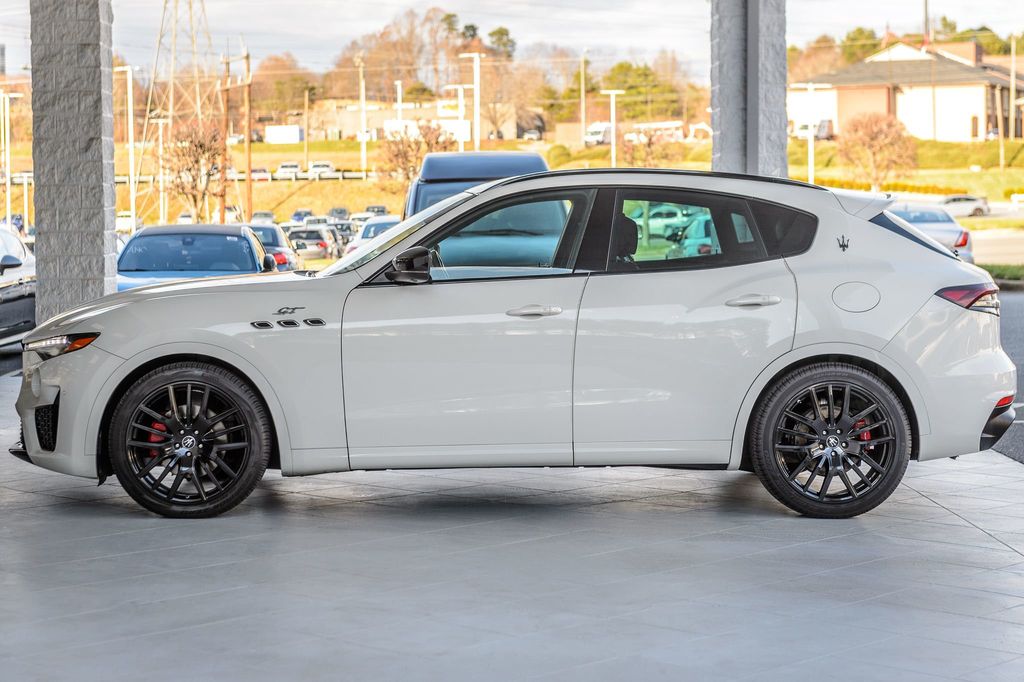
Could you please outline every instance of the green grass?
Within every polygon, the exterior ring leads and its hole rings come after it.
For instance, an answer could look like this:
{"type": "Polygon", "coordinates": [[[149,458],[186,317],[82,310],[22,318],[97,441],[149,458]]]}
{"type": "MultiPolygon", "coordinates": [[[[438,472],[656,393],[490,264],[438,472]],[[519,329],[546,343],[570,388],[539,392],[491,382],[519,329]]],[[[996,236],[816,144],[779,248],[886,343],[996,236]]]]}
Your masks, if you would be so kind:
{"type": "Polygon", "coordinates": [[[974,231],[996,229],[1024,229],[1024,217],[1000,217],[983,216],[979,217],[964,217],[959,219],[959,222],[969,229],[974,231]]]}
{"type": "Polygon", "coordinates": [[[308,259],[304,261],[305,269],[318,271],[323,269],[335,262],[335,259],[308,259]]]}
{"type": "Polygon", "coordinates": [[[995,279],[1014,280],[1024,280],[1024,265],[1016,264],[981,264],[980,266],[989,272],[995,279]]]}

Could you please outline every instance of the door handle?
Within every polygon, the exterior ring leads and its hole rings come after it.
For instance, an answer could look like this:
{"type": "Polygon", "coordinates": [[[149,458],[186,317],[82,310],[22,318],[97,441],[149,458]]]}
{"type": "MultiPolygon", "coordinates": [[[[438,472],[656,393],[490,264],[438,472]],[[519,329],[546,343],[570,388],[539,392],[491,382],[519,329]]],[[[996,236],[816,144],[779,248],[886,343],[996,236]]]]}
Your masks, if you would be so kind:
{"type": "Polygon", "coordinates": [[[775,295],[753,294],[749,294],[728,300],[725,304],[732,307],[761,307],[779,304],[782,301],[781,297],[775,295]]]}
{"type": "Polygon", "coordinates": [[[550,305],[530,304],[524,306],[506,311],[507,315],[515,317],[536,318],[548,316],[554,316],[559,314],[563,311],[561,307],[550,305]]]}

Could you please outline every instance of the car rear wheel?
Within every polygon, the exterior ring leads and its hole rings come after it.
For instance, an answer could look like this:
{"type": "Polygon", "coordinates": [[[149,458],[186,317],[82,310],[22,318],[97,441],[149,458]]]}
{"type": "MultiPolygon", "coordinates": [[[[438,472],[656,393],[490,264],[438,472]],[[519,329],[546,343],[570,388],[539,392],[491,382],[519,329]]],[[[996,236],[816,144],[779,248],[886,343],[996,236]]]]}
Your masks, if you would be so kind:
{"type": "Polygon", "coordinates": [[[215,516],[232,508],[244,500],[260,481],[268,465],[271,448],[270,421],[261,399],[247,383],[234,374],[218,366],[199,362],[178,362],[156,369],[139,378],[125,393],[113,413],[108,434],[109,453],[113,470],[126,491],[135,501],[155,513],[174,518],[195,518],[215,516]]]}
{"type": "Polygon", "coordinates": [[[787,506],[803,515],[825,518],[846,518],[871,510],[887,499],[901,481],[909,461],[911,449],[911,430],[906,411],[896,393],[877,376],[859,367],[838,363],[820,363],[793,371],[775,383],[766,393],[756,412],[749,435],[750,453],[754,470],[770,493],[787,506]]]}

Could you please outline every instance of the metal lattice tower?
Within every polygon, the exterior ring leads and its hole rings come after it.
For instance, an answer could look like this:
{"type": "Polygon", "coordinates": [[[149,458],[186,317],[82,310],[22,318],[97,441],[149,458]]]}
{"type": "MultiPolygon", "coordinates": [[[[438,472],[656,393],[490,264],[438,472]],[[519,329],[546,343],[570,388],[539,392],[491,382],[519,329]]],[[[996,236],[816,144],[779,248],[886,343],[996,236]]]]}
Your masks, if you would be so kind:
{"type": "MultiPolygon", "coordinates": [[[[175,127],[213,121],[221,112],[222,107],[218,93],[217,69],[218,59],[214,53],[208,27],[204,0],[164,0],[148,89],[142,139],[142,152],[138,161],[138,176],[145,169],[149,172],[156,172],[159,139],[166,145],[173,141],[175,127]]],[[[157,199],[151,183],[148,191],[140,188],[138,199],[148,207],[157,199]]]]}

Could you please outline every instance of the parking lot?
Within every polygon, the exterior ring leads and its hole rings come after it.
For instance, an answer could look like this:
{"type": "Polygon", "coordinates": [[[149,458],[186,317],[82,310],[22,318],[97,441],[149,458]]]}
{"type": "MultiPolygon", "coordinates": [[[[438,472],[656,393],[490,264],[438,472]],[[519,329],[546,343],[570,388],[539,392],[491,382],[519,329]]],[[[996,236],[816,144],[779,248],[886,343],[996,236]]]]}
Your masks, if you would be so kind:
{"type": "MultiPolygon", "coordinates": [[[[891,500],[869,514],[843,522],[798,518],[769,497],[752,474],[639,468],[453,470],[361,472],[290,479],[271,473],[247,503],[223,517],[189,523],[158,518],[139,509],[117,486],[52,474],[10,457],[0,458],[0,666],[6,679],[124,678],[144,672],[148,680],[229,675],[251,679],[623,679],[708,679],[1019,680],[1024,672],[1024,466],[994,452],[913,465],[891,500]]],[[[1020,362],[1024,293],[1003,295],[1006,345],[1020,362]]],[[[0,439],[7,444],[18,437],[13,405],[18,379],[0,379],[0,439]]],[[[1017,425],[1003,444],[1023,441],[1017,425]]]]}

